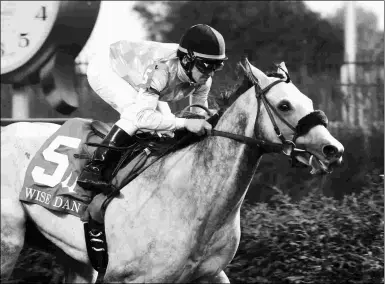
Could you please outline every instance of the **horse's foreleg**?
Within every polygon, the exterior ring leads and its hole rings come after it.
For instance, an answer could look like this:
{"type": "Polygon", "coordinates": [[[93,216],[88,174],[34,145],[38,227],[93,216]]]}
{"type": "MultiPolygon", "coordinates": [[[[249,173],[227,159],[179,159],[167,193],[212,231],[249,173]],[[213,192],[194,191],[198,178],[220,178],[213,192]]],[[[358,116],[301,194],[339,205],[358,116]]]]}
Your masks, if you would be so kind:
{"type": "Polygon", "coordinates": [[[1,280],[3,281],[9,278],[15,265],[21,250],[23,248],[25,235],[26,216],[21,204],[17,199],[11,198],[7,198],[2,196],[1,205],[1,280]]]}
{"type": "Polygon", "coordinates": [[[193,282],[198,283],[230,283],[230,282],[227,276],[223,270],[221,272],[216,275],[210,275],[201,277],[195,281],[193,282]]]}

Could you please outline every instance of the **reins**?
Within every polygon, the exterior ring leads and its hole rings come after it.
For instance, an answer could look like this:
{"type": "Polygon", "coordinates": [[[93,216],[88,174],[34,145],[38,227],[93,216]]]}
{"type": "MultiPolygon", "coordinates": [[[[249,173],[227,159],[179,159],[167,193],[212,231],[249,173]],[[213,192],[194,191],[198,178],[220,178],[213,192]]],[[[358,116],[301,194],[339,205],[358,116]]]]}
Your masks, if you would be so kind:
{"type": "MultiPolygon", "coordinates": [[[[281,153],[290,157],[293,163],[295,154],[307,152],[306,150],[297,148],[295,142],[297,137],[304,134],[313,127],[320,124],[327,126],[327,119],[323,112],[318,110],[314,111],[303,118],[299,121],[297,126],[293,127],[272,105],[266,97],[266,95],[271,88],[280,83],[288,83],[291,81],[289,76],[286,71],[279,66],[285,73],[287,77],[287,80],[280,79],[273,82],[263,89],[260,88],[258,80],[253,74],[250,68],[247,58],[242,58],[246,65],[239,64],[244,70],[245,74],[254,86],[257,99],[259,103],[254,126],[254,132],[255,138],[223,131],[212,129],[208,136],[218,136],[228,138],[255,147],[259,147],[267,153],[281,153]],[[259,115],[262,101],[273,125],[275,132],[282,143],[276,143],[257,138],[258,134],[257,128],[259,115]],[[274,117],[273,113],[294,132],[292,140],[286,139],[279,129],[274,117]]],[[[134,173],[125,180],[127,183],[131,181],[148,168],[178,146],[184,143],[192,137],[193,133],[189,133],[172,145],[166,148],[163,152],[147,165],[134,173]]],[[[210,117],[217,115],[217,120],[221,117],[223,113],[219,114],[217,113],[213,115],[211,111],[206,107],[198,104],[192,104],[183,109],[181,115],[188,109],[192,107],[199,107],[206,111],[210,117]]],[[[100,146],[122,151],[129,149],[126,147],[116,147],[104,145],[97,143],[86,143],[90,146],[100,146]]],[[[104,209],[109,202],[120,190],[117,189],[109,194],[103,207],[104,209]]]]}
{"type": "Polygon", "coordinates": [[[283,147],[283,145],[279,143],[275,143],[266,141],[265,140],[252,138],[245,136],[231,133],[217,130],[213,129],[211,132],[210,136],[219,136],[229,138],[248,145],[253,146],[260,147],[264,149],[269,152],[278,152],[282,151],[283,147]]]}
{"type": "MultiPolygon", "coordinates": [[[[282,151],[284,147],[285,146],[280,143],[276,143],[268,141],[261,139],[253,138],[246,136],[232,133],[218,130],[212,129],[208,136],[218,136],[228,138],[251,146],[264,148],[263,149],[267,152],[274,152],[278,153],[282,151]]],[[[204,106],[196,104],[193,104],[183,109],[181,113],[185,112],[188,108],[193,107],[198,107],[204,109],[207,113],[208,115],[212,116],[213,114],[212,113],[209,109],[204,106]]],[[[214,115],[218,115],[218,119],[220,118],[222,114],[214,114],[214,115]]],[[[299,149],[295,149],[299,151],[304,151],[300,149],[299,149]]]]}
{"type": "MultiPolygon", "coordinates": [[[[287,77],[286,80],[280,79],[273,82],[263,89],[261,89],[257,78],[253,75],[247,58],[242,58],[245,65],[239,64],[244,69],[245,74],[252,84],[255,89],[256,97],[258,101],[258,108],[254,125],[254,134],[255,138],[223,131],[212,129],[207,136],[218,136],[228,138],[254,147],[258,147],[267,153],[282,153],[291,158],[292,164],[295,162],[295,154],[307,152],[307,151],[296,147],[295,141],[301,135],[305,134],[313,127],[317,125],[322,125],[327,126],[327,120],[326,116],[323,112],[318,110],[312,112],[299,120],[296,127],[292,126],[273,106],[265,96],[271,88],[280,83],[290,83],[290,78],[286,71],[279,66],[285,73],[287,77]],[[282,143],[276,143],[258,138],[258,120],[262,103],[263,103],[274,128],[276,134],[282,143]],[[274,117],[273,113],[286,125],[294,132],[292,140],[286,139],[279,128],[274,117]]],[[[147,165],[142,167],[124,179],[125,184],[129,183],[139,175],[174,149],[187,141],[193,137],[194,133],[188,133],[165,150],[147,165]]],[[[223,114],[219,112],[214,114],[206,107],[201,105],[193,104],[183,109],[181,113],[192,107],[198,107],[204,109],[210,117],[208,120],[215,127],[216,123],[223,114]]],[[[104,212],[111,201],[120,192],[120,188],[115,188],[112,192],[108,194],[101,207],[104,212]]],[[[85,143],[90,146],[107,147],[115,150],[124,151],[131,147],[117,147],[104,145],[97,143],[85,143]]],[[[103,283],[103,281],[106,269],[99,271],[96,283],[103,283]]]]}

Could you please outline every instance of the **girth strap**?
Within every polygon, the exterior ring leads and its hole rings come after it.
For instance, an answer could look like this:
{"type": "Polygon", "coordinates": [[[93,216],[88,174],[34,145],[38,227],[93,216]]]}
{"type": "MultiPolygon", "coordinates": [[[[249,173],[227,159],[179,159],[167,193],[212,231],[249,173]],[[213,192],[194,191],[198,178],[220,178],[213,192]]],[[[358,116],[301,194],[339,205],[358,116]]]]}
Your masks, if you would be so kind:
{"type": "MultiPolygon", "coordinates": [[[[114,188],[116,189],[107,195],[102,193],[96,196],[92,202],[98,199],[100,200],[94,205],[101,208],[97,211],[98,215],[91,216],[90,211],[95,212],[95,210],[91,210],[87,209],[82,219],[84,223],[84,230],[86,241],[87,251],[93,267],[98,271],[98,275],[96,283],[103,283],[103,279],[107,269],[108,261],[107,243],[105,237],[104,216],[106,208],[112,200],[114,198],[120,193],[120,188],[114,188]]],[[[127,177],[125,179],[123,183],[126,184],[135,179],[138,175],[166,155],[180,144],[182,144],[191,139],[192,133],[189,133],[174,144],[170,146],[160,155],[148,164],[134,171],[127,177]]],[[[122,151],[124,147],[118,149],[118,146],[113,148],[122,151]]]]}
{"type": "Polygon", "coordinates": [[[107,243],[106,240],[104,224],[105,223],[101,224],[95,221],[91,218],[89,218],[88,222],[84,222],[83,224],[85,236],[87,252],[92,265],[94,269],[98,271],[98,275],[96,283],[103,283],[103,279],[105,274],[108,263],[107,243]]]}

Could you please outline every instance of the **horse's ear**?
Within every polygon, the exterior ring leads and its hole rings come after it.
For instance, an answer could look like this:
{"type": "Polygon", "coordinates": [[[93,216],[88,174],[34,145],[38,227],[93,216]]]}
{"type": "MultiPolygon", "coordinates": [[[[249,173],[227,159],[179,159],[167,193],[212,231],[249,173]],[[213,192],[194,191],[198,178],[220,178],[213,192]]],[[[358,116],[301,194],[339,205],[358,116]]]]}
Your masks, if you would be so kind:
{"type": "Polygon", "coordinates": [[[289,73],[286,66],[284,62],[282,62],[279,65],[278,69],[277,67],[277,73],[284,75],[285,77],[287,77],[286,75],[289,73]]]}
{"type": "Polygon", "coordinates": [[[243,70],[245,74],[253,84],[260,86],[262,89],[270,84],[270,80],[268,76],[264,75],[266,74],[254,66],[248,61],[247,57],[243,56],[239,64],[239,65],[243,70]]]}
{"type": "Polygon", "coordinates": [[[259,85],[262,89],[268,86],[271,82],[271,81],[267,75],[262,71],[256,67],[250,64],[250,67],[254,76],[258,79],[259,83],[259,85]]]}

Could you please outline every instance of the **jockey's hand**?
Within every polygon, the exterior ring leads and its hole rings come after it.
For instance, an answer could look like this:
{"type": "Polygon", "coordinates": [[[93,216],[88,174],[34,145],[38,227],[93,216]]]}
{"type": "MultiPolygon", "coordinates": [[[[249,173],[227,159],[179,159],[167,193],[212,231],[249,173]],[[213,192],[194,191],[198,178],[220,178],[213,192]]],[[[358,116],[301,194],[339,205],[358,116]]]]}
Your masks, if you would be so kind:
{"type": "Polygon", "coordinates": [[[211,132],[212,127],[210,123],[203,119],[186,119],[185,124],[185,128],[189,131],[197,134],[198,135],[210,134],[211,132]]]}

